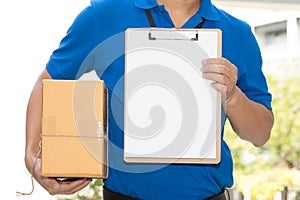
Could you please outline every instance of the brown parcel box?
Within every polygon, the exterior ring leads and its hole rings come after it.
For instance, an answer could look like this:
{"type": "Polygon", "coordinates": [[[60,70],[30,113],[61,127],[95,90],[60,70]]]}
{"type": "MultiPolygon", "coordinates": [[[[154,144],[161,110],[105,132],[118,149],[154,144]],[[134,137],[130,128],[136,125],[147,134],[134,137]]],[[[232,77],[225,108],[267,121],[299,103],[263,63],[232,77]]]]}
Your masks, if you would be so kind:
{"type": "Polygon", "coordinates": [[[107,162],[107,89],[103,81],[83,81],[61,80],[43,80],[43,103],[42,126],[42,175],[50,177],[80,177],[107,178],[108,175],[107,162]]]}

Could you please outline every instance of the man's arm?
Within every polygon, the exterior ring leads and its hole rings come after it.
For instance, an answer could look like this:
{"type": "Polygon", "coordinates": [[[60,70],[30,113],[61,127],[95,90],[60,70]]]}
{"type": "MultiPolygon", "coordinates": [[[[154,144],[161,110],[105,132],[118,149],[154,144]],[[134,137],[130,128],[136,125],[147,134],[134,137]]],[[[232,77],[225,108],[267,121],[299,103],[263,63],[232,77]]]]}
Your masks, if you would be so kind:
{"type": "Polygon", "coordinates": [[[41,139],[40,136],[42,128],[41,126],[42,108],[42,80],[45,79],[51,79],[51,77],[48,72],[44,70],[39,77],[33,89],[29,99],[27,107],[26,120],[26,146],[25,163],[28,170],[30,171],[32,167],[33,162],[39,151],[39,143],[41,139]]]}
{"type": "Polygon", "coordinates": [[[226,114],[234,130],[239,137],[250,142],[254,145],[258,147],[264,145],[268,141],[274,121],[273,113],[263,105],[258,103],[251,100],[236,86],[237,80],[237,76],[238,72],[236,66],[235,66],[225,58],[213,58],[202,61],[203,66],[201,69],[203,74],[203,78],[214,81],[211,86],[220,92],[222,96],[222,104],[226,114]]]}
{"type": "Polygon", "coordinates": [[[233,129],[237,134],[241,138],[250,142],[254,145],[258,147],[263,146],[268,140],[270,136],[272,127],[274,122],[274,118],[272,110],[267,109],[264,105],[261,104],[248,99],[246,95],[237,87],[236,87],[235,91],[229,100],[225,104],[226,110],[226,114],[230,122],[233,129]]]}
{"type": "Polygon", "coordinates": [[[41,158],[36,158],[40,148],[39,144],[41,140],[40,136],[42,129],[41,125],[42,111],[42,79],[51,79],[51,77],[47,70],[44,70],[39,77],[34,87],[30,96],[27,108],[26,123],[26,139],[25,162],[26,166],[29,171],[40,184],[51,194],[71,194],[76,192],[80,190],[86,186],[91,182],[91,179],[81,179],[71,182],[59,182],[53,178],[49,178],[41,176],[41,158]]]}

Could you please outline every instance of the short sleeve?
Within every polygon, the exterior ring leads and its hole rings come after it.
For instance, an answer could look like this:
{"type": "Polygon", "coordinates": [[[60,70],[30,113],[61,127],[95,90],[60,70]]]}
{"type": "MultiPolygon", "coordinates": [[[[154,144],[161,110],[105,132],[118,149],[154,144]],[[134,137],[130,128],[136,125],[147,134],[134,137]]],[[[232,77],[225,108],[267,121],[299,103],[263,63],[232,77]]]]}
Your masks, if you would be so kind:
{"type": "Polygon", "coordinates": [[[239,77],[237,85],[246,95],[250,99],[254,101],[262,104],[268,108],[272,110],[271,104],[272,96],[268,89],[266,78],[262,70],[262,65],[263,63],[261,53],[259,46],[254,35],[249,27],[248,31],[244,40],[242,52],[242,56],[243,56],[241,69],[239,69],[239,77]]]}
{"type": "Polygon", "coordinates": [[[65,36],[61,41],[58,48],[53,52],[46,66],[47,70],[53,79],[68,79],[72,80],[77,79],[84,73],[92,69],[88,68],[93,66],[93,61],[89,55],[90,60],[88,61],[89,65],[85,70],[79,69],[84,60],[86,64],[85,58],[87,57],[94,47],[95,41],[95,35],[93,27],[94,17],[93,12],[93,8],[90,6],[85,9],[77,16],[72,24],[68,30],[65,36]],[[81,74],[78,74],[79,70],[81,74]]]}

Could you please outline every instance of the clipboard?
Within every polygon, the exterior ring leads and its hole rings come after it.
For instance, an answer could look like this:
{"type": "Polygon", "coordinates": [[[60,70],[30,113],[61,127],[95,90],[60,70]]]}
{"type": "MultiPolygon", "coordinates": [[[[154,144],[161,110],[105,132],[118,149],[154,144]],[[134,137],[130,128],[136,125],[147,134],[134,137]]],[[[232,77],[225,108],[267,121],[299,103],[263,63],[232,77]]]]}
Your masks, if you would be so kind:
{"type": "Polygon", "coordinates": [[[124,87],[124,161],[128,163],[165,163],[216,164],[220,162],[221,120],[221,94],[211,87],[211,82],[202,78],[200,69],[202,60],[206,58],[221,57],[222,47],[222,32],[218,29],[181,29],[149,28],[128,28],[125,33],[125,64],[124,87]]]}

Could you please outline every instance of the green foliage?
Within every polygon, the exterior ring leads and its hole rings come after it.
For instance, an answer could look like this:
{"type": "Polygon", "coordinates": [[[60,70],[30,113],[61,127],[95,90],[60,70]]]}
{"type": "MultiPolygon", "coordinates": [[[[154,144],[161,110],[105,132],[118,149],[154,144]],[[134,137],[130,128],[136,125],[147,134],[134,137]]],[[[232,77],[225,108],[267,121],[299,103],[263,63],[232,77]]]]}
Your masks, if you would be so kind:
{"type": "Polygon", "coordinates": [[[299,75],[300,70],[297,71],[294,77],[290,77],[284,80],[279,80],[272,77],[268,81],[273,85],[277,83],[277,87],[273,88],[274,99],[273,103],[274,107],[274,114],[276,121],[273,128],[272,137],[266,147],[270,150],[270,155],[272,156],[273,162],[278,165],[282,163],[286,164],[291,168],[295,167],[300,169],[300,133],[299,135],[300,127],[300,79],[299,75]]]}
{"type": "Polygon", "coordinates": [[[261,168],[268,168],[278,166],[300,169],[300,111],[300,67],[296,68],[294,63],[287,65],[279,66],[280,75],[267,76],[269,88],[273,96],[273,101],[272,103],[275,122],[270,139],[264,147],[260,148],[255,148],[250,144],[239,139],[232,131],[229,123],[226,124],[225,131],[226,131],[225,138],[231,148],[235,163],[235,169],[245,171],[245,170],[251,172],[256,170],[256,166],[250,165],[252,169],[249,169],[249,164],[253,163],[253,162],[261,168]],[[244,163],[248,164],[246,169],[244,163]]]}
{"type": "Polygon", "coordinates": [[[300,186],[300,134],[300,71],[299,62],[292,62],[278,67],[278,74],[272,74],[267,77],[269,88],[273,96],[273,100],[272,104],[275,121],[270,140],[262,148],[256,148],[248,142],[242,140],[235,135],[228,122],[225,127],[225,139],[230,147],[234,159],[235,175],[235,186],[240,190],[244,192],[250,192],[253,199],[262,200],[272,199],[275,191],[282,191],[285,186],[294,187],[299,190],[300,186]]]}
{"type": "Polygon", "coordinates": [[[89,185],[89,186],[73,195],[67,197],[65,196],[59,196],[55,199],[60,200],[102,200],[102,189],[103,183],[102,179],[96,179],[94,180],[89,185]]]}
{"type": "Polygon", "coordinates": [[[92,199],[97,200],[102,200],[102,189],[103,183],[102,179],[97,179],[97,180],[90,184],[89,186],[90,188],[93,192],[92,199]]]}
{"type": "Polygon", "coordinates": [[[284,169],[275,168],[273,169],[265,170],[261,170],[251,173],[253,174],[247,175],[243,174],[240,172],[235,173],[236,188],[244,193],[250,193],[253,200],[272,200],[275,192],[282,191],[284,190],[284,187],[293,188],[300,188],[300,171],[296,170],[284,169]]]}

